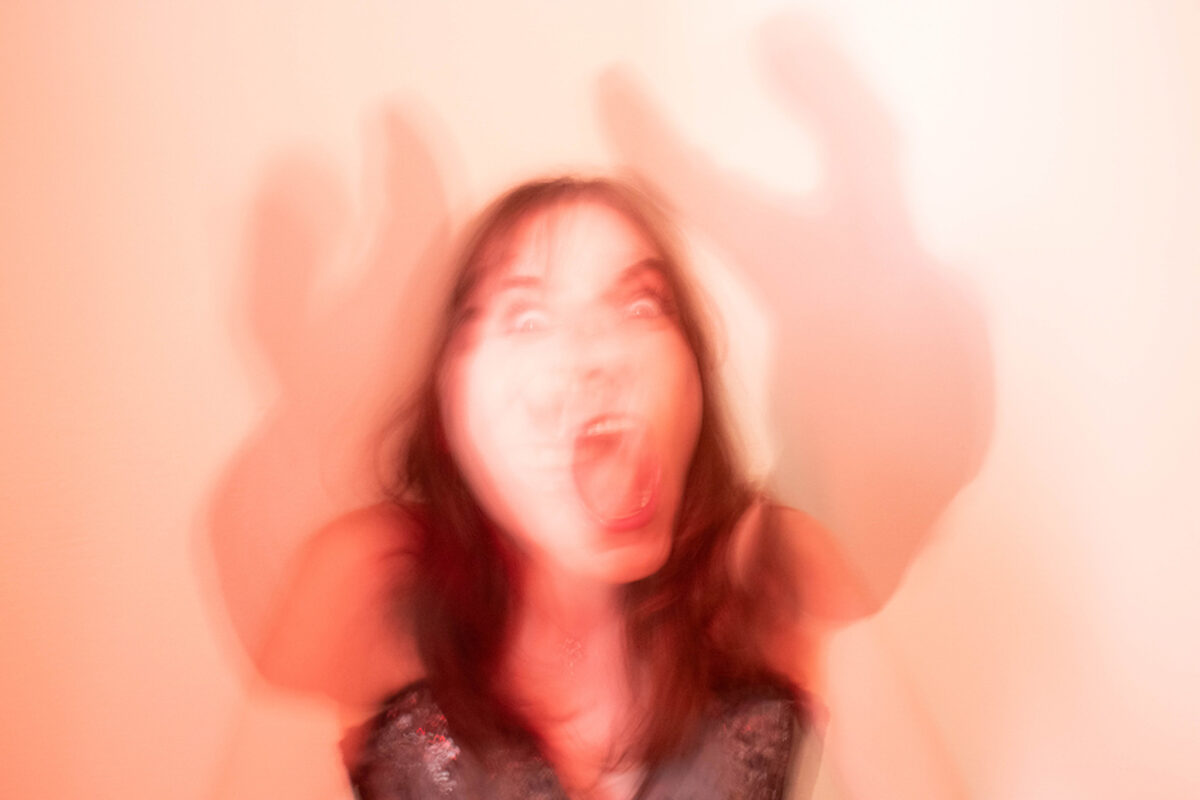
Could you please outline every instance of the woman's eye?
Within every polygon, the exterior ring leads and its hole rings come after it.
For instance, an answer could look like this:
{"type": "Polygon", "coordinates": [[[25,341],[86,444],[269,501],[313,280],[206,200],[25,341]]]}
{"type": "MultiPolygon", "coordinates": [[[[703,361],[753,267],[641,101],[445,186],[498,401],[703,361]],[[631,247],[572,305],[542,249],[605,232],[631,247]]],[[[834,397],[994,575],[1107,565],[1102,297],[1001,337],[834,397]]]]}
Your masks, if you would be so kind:
{"type": "Polygon", "coordinates": [[[634,318],[653,318],[663,315],[663,302],[657,295],[647,292],[633,299],[626,307],[626,316],[634,318]]]}
{"type": "Polygon", "coordinates": [[[526,307],[515,311],[508,315],[505,322],[505,329],[510,332],[519,333],[528,333],[544,331],[549,327],[549,317],[543,309],[526,307]]]}

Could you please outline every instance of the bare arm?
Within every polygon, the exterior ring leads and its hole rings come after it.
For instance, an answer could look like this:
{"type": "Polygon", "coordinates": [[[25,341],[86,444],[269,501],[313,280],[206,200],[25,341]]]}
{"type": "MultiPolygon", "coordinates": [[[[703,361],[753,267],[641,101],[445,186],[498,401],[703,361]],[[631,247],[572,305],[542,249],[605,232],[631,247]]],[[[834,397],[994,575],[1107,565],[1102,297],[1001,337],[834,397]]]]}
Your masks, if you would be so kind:
{"type": "Polygon", "coordinates": [[[879,617],[870,618],[879,608],[879,596],[869,590],[841,553],[836,541],[814,518],[795,509],[759,503],[746,514],[735,535],[733,557],[735,576],[745,585],[762,589],[765,575],[753,573],[752,565],[772,564],[798,587],[793,608],[775,609],[779,622],[766,646],[770,666],[806,690],[815,702],[813,722],[817,736],[808,740],[821,762],[814,797],[831,798],[917,797],[944,800],[965,797],[960,775],[938,728],[912,684],[902,657],[889,644],[879,617]]]}
{"type": "Polygon", "coordinates": [[[296,690],[324,694],[347,706],[368,707],[421,674],[404,605],[405,586],[412,572],[409,524],[398,510],[381,504],[344,515],[315,534],[296,557],[287,589],[278,605],[264,646],[255,659],[257,668],[269,682],[296,690]]]}

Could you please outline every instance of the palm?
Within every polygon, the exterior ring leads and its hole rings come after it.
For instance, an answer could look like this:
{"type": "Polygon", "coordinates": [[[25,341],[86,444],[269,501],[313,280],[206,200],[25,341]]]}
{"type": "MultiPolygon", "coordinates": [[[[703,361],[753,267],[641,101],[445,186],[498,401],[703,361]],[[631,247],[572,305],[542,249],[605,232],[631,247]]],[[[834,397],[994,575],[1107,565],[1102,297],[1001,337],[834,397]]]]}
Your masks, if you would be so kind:
{"type": "Polygon", "coordinates": [[[897,137],[888,115],[846,59],[816,28],[798,17],[770,21],[760,39],[767,75],[782,101],[810,128],[823,156],[825,182],[812,197],[784,197],[720,167],[676,132],[629,76],[615,71],[600,80],[600,110],[612,147],[743,270],[770,314],[777,340],[771,387],[773,423],[782,440],[774,487],[780,499],[810,511],[831,529],[878,603],[890,595],[946,505],[977,472],[991,435],[991,355],[984,320],[968,291],[952,282],[918,243],[905,208],[899,170],[897,137]]]}

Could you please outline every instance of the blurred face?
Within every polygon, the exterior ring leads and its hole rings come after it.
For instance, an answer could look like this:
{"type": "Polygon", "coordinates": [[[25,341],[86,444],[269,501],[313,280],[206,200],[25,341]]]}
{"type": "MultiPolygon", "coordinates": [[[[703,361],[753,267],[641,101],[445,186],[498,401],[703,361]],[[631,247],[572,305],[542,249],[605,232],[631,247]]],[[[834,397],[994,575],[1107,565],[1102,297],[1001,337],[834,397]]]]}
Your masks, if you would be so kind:
{"type": "Polygon", "coordinates": [[[520,224],[495,252],[469,303],[467,320],[457,334],[442,376],[443,416],[452,453],[481,504],[532,559],[579,576],[615,583],[634,581],[655,572],[667,560],[675,516],[699,428],[702,390],[694,357],[678,326],[669,285],[658,268],[660,255],[632,221],[609,206],[595,201],[575,201],[536,212],[520,224]]]}

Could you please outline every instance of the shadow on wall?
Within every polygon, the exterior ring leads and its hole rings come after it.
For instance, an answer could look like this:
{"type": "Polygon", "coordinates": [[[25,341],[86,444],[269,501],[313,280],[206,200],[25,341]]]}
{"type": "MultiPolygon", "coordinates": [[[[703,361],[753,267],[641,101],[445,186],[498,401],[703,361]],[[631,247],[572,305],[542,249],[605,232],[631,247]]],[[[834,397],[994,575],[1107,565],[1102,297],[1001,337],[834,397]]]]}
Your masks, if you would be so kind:
{"type": "MultiPolygon", "coordinates": [[[[336,630],[343,587],[312,571],[312,564],[364,557],[354,552],[330,553],[330,546],[347,547],[323,525],[347,508],[363,505],[380,497],[380,438],[419,374],[441,300],[449,222],[446,187],[425,131],[439,127],[430,113],[409,106],[387,109],[369,128],[364,162],[365,212],[374,218],[369,227],[352,219],[352,202],[329,168],[318,159],[302,155],[279,160],[266,171],[248,213],[244,259],[245,295],[235,327],[256,359],[255,374],[266,373],[274,393],[261,419],[232,457],[213,492],[196,556],[219,629],[233,628],[239,648],[272,683],[329,694],[346,703],[361,702],[350,680],[331,688],[328,674],[346,654],[336,630]],[[282,616],[304,615],[305,642],[277,643],[282,616]],[[348,262],[347,283],[330,289],[329,272],[348,262]],[[351,247],[360,229],[370,238],[365,246],[351,247]]],[[[376,541],[371,556],[383,555],[396,541],[376,541]]]]}
{"type": "MultiPolygon", "coordinates": [[[[773,489],[781,501],[810,512],[830,530],[876,609],[890,598],[948,503],[975,476],[985,455],[992,427],[992,363],[985,323],[973,297],[944,273],[916,239],[904,205],[896,134],[887,115],[845,58],[818,31],[799,19],[771,21],[760,42],[770,80],[822,146],[826,183],[813,198],[784,198],[726,171],[681,137],[630,75],[613,70],[598,85],[599,112],[614,152],[678,212],[706,234],[747,277],[772,317],[776,342],[771,394],[781,450],[773,489]]],[[[352,207],[329,170],[311,158],[284,159],[267,172],[250,212],[245,259],[249,343],[265,364],[276,393],[265,415],[231,459],[212,495],[198,556],[219,628],[231,627],[261,677],[278,686],[330,696],[344,707],[366,707],[419,674],[419,664],[394,615],[403,541],[386,507],[369,505],[379,497],[377,443],[390,413],[420,374],[447,279],[448,186],[422,130],[438,128],[428,114],[407,108],[386,114],[375,130],[363,174],[382,181],[372,244],[361,254],[347,253],[352,207]],[[362,266],[353,283],[335,291],[317,290],[322,275],[342,257],[362,266]]]]}
{"type": "Polygon", "coordinates": [[[854,68],[820,28],[804,17],[784,16],[769,21],[760,31],[759,44],[769,82],[780,100],[815,137],[824,169],[823,185],[810,197],[787,197],[723,169],[676,131],[628,71],[611,70],[598,83],[599,113],[613,151],[665,202],[704,233],[747,278],[772,319],[776,347],[771,372],[772,428],[780,438],[773,489],[779,500],[811,513],[829,529],[876,609],[892,595],[948,503],[978,473],[992,433],[993,387],[991,351],[984,318],[974,296],[945,273],[918,242],[904,203],[898,136],[891,118],[854,68]]]}

